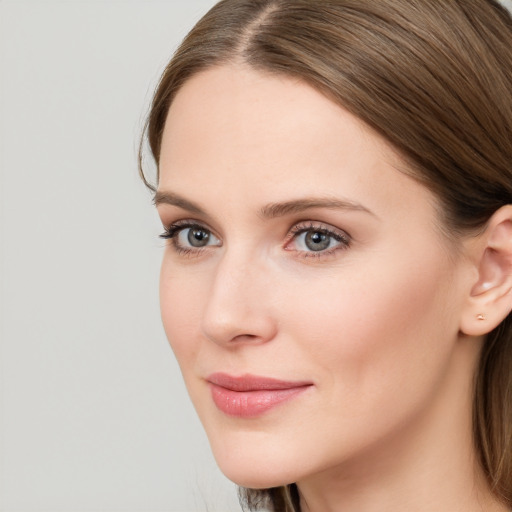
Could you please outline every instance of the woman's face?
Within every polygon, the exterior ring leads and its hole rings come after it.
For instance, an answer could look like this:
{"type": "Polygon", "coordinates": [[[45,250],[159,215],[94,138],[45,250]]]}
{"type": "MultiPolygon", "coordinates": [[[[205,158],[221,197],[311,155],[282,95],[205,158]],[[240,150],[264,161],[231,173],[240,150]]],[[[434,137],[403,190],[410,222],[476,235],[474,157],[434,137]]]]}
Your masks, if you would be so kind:
{"type": "Polygon", "coordinates": [[[169,237],[161,272],[161,310],[166,333],[181,367],[191,397],[210,440],[215,457],[224,473],[237,483],[251,487],[269,487],[305,479],[329,470],[337,471],[373,457],[386,446],[396,450],[445,408],[444,401],[453,396],[454,353],[458,342],[459,318],[467,289],[468,269],[441,233],[434,197],[426,188],[396,168],[403,164],[390,147],[356,118],[307,85],[291,79],[266,75],[241,66],[210,68],[187,81],[171,106],[163,137],[156,205],[169,237]]]}

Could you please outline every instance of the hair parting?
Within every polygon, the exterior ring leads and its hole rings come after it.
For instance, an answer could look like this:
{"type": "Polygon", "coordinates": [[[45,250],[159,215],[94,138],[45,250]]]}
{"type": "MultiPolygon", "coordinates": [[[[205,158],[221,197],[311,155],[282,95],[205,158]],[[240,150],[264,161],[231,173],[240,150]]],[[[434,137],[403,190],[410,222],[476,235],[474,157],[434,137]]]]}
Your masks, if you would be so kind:
{"type": "MultiPolygon", "coordinates": [[[[182,86],[193,76],[211,67],[223,64],[248,66],[266,73],[285,75],[307,83],[362,120],[391,144],[404,159],[407,171],[437,195],[446,230],[453,238],[484,228],[491,215],[503,205],[512,203],[512,30],[512,20],[508,12],[493,0],[316,0],[221,0],[201,19],[185,39],[164,71],[155,93],[145,128],[151,153],[158,166],[163,132],[170,105],[182,86]]],[[[510,317],[488,335],[476,377],[473,412],[474,442],[487,479],[497,497],[510,508],[512,504],[512,321],[510,317]]],[[[241,499],[247,510],[300,511],[300,498],[297,486],[292,484],[284,487],[260,490],[240,489],[241,499]]],[[[148,188],[156,189],[143,174],[143,139],[138,153],[141,175],[148,188]]]]}

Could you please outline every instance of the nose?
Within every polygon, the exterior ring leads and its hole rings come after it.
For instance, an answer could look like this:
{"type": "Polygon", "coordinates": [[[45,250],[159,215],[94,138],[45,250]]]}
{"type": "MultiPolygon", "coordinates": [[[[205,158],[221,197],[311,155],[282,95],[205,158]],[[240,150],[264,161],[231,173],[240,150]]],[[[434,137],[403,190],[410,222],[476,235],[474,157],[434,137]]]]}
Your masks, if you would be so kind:
{"type": "Polygon", "coordinates": [[[234,342],[264,343],[273,339],[277,332],[277,322],[272,310],[272,288],[269,273],[265,272],[264,265],[259,265],[252,259],[241,256],[231,256],[226,254],[216,267],[202,320],[202,329],[205,336],[218,344],[233,346],[234,342]]]}

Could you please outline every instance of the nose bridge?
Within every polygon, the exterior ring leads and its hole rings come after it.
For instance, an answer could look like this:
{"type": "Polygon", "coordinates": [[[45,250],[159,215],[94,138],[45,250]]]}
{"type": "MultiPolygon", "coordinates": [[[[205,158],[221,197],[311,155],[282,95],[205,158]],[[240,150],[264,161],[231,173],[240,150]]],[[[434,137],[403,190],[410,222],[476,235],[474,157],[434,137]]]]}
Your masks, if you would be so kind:
{"type": "Polygon", "coordinates": [[[271,314],[268,294],[269,290],[265,285],[265,279],[263,266],[254,256],[246,251],[239,249],[225,252],[217,264],[203,315],[203,330],[206,336],[217,343],[228,343],[232,341],[257,341],[262,342],[270,340],[275,335],[275,323],[271,314]]]}

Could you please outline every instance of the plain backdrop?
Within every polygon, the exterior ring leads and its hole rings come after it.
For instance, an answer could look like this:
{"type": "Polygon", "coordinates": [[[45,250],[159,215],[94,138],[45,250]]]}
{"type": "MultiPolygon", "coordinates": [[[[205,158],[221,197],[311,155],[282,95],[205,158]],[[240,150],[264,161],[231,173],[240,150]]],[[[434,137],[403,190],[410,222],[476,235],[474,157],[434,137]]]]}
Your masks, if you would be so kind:
{"type": "Polygon", "coordinates": [[[188,29],[215,2],[211,0],[5,0],[0,3],[0,435],[0,512],[157,512],[238,511],[235,487],[217,471],[205,437],[187,396],[177,367],[160,324],[157,292],[159,264],[163,244],[157,239],[160,229],[149,195],[137,176],[136,147],[147,105],[161,70],[188,29]]]}
{"type": "Polygon", "coordinates": [[[151,94],[161,71],[183,35],[214,2],[210,0],[163,1],[69,0],[13,0],[0,2],[0,185],[1,297],[0,510],[4,512],[66,512],[91,511],[155,512],[238,511],[235,486],[224,478],[216,468],[202,429],[189,402],[177,367],[160,324],[158,301],[158,275],[163,243],[157,239],[161,230],[149,194],[137,176],[136,145],[151,94]]]}

